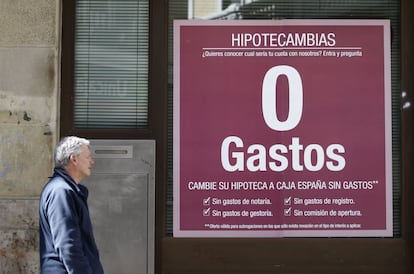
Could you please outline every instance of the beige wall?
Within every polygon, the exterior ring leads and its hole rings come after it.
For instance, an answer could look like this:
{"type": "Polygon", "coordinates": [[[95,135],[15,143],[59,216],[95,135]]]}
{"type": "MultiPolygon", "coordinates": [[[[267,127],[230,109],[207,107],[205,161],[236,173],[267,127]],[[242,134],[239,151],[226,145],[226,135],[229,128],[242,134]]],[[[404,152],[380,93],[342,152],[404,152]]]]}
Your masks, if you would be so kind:
{"type": "Polygon", "coordinates": [[[53,154],[52,150],[57,138],[58,127],[57,120],[58,107],[60,4],[60,0],[0,0],[0,7],[0,267],[0,273],[39,273],[38,246],[38,196],[52,169],[53,154]]]}

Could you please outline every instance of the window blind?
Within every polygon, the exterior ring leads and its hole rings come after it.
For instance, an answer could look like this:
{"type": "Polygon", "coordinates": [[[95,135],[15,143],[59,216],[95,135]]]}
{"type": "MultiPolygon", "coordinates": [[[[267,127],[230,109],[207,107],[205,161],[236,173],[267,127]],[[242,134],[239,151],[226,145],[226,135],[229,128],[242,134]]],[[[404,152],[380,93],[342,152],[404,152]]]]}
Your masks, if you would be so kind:
{"type": "Polygon", "coordinates": [[[132,129],[136,128],[140,129],[148,127],[148,52],[149,30],[149,0],[76,0],[76,7],[75,45],[74,102],[74,124],[76,128],[132,129]]]}

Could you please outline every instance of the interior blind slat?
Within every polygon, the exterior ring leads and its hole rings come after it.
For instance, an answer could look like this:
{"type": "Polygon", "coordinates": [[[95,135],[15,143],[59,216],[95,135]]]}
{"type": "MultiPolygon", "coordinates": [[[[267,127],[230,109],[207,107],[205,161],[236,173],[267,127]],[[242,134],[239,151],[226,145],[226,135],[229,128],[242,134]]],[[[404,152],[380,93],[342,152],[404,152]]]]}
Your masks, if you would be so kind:
{"type": "Polygon", "coordinates": [[[125,128],[146,128],[148,124],[148,58],[149,24],[149,0],[76,0],[75,54],[75,81],[74,92],[75,96],[74,119],[75,128],[104,128],[108,129],[125,128]]]}

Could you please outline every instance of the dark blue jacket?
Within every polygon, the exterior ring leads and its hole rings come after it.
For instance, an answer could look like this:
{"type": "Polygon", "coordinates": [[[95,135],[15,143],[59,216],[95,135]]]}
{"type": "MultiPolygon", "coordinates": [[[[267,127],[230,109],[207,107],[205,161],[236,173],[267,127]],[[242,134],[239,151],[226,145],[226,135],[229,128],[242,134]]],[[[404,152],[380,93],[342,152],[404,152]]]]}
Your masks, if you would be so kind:
{"type": "Polygon", "coordinates": [[[88,189],[84,186],[75,182],[63,169],[55,168],[53,176],[45,186],[40,197],[39,208],[40,257],[41,269],[41,274],[100,274],[104,273],[99,257],[98,251],[92,231],[92,226],[87,205],[88,189]]]}

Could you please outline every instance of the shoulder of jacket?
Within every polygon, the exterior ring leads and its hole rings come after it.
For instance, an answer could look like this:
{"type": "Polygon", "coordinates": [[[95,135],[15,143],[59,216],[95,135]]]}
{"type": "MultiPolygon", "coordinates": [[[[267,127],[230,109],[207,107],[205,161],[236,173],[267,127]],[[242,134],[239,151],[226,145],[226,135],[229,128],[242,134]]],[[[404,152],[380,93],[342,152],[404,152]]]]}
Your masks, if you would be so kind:
{"type": "Polygon", "coordinates": [[[71,192],[71,191],[75,192],[75,191],[67,181],[63,178],[59,176],[57,176],[50,179],[44,188],[43,192],[61,192],[59,191],[66,192],[71,192]]]}

